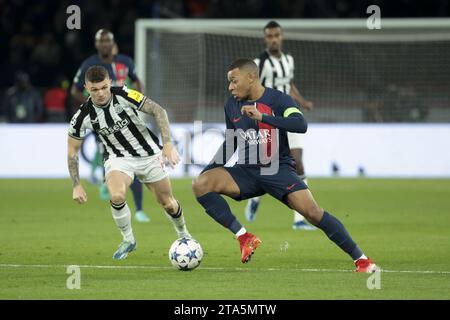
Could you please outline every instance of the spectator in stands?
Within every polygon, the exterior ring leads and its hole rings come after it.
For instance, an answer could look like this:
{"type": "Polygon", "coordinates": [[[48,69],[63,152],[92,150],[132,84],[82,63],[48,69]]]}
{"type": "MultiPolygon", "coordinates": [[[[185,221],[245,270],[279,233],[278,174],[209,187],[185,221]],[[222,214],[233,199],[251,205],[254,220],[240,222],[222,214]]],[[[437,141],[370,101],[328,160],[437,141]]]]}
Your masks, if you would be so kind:
{"type": "Polygon", "coordinates": [[[12,123],[28,123],[41,122],[43,119],[43,111],[44,111],[41,97],[37,89],[32,86],[27,73],[23,72],[17,72],[15,75],[15,82],[14,86],[8,89],[4,101],[4,110],[8,121],[12,123]]]}
{"type": "Polygon", "coordinates": [[[68,122],[70,115],[68,111],[68,103],[69,97],[68,92],[69,82],[65,77],[59,76],[55,82],[55,85],[47,90],[44,95],[44,104],[47,122],[68,122]]]}

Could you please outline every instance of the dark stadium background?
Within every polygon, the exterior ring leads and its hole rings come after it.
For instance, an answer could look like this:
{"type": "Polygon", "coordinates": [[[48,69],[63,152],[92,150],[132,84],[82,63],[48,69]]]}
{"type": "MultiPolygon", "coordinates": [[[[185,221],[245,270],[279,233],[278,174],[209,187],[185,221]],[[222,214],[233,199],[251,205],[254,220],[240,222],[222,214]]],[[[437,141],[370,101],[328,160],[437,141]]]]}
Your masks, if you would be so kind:
{"type": "MultiPolygon", "coordinates": [[[[93,44],[93,34],[100,28],[108,28],[113,31],[120,46],[120,52],[134,57],[134,21],[139,18],[159,18],[163,19],[178,18],[234,18],[238,19],[271,18],[367,18],[366,9],[369,5],[376,4],[382,6],[382,18],[446,17],[450,16],[450,2],[446,0],[419,1],[413,0],[390,1],[322,0],[260,0],[223,1],[215,0],[177,0],[157,1],[145,0],[59,1],[1,0],[0,5],[0,68],[1,72],[0,83],[0,102],[8,88],[13,85],[16,73],[20,71],[28,74],[32,85],[38,89],[42,97],[49,88],[56,86],[69,87],[79,64],[90,54],[96,53],[93,44]],[[82,31],[71,31],[66,28],[66,8],[73,4],[80,6],[82,13],[82,31]]],[[[73,113],[74,106],[67,100],[67,118],[73,113]]],[[[0,122],[6,121],[2,103],[0,103],[0,122]]],[[[44,113],[36,122],[44,122],[48,120],[44,113]]]]}

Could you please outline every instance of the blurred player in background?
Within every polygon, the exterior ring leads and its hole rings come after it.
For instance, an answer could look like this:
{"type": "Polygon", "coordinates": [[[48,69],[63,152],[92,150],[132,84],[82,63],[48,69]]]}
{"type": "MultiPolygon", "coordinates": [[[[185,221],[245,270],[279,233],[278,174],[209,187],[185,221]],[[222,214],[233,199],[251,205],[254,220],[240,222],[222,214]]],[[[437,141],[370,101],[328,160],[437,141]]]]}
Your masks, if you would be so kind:
{"type": "MultiPolygon", "coordinates": [[[[90,66],[97,65],[102,65],[107,69],[110,77],[113,81],[113,86],[122,86],[126,85],[131,87],[142,93],[142,85],[136,74],[133,61],[130,57],[118,53],[118,47],[114,39],[113,33],[106,29],[99,29],[95,35],[95,46],[98,53],[89,57],[82,63],[75,76],[73,82],[71,93],[76,102],[80,104],[86,101],[87,93],[84,89],[84,84],[85,72],[90,66]]],[[[130,186],[132,191],[135,207],[135,219],[140,222],[149,222],[150,218],[143,210],[143,196],[142,185],[136,178],[130,186]]],[[[103,200],[109,199],[109,195],[105,184],[102,183],[100,189],[100,195],[103,200]]],[[[97,140],[98,146],[97,152],[103,153],[101,144],[97,140]]],[[[95,172],[96,163],[94,161],[91,172],[95,172]]]]}
{"type": "Polygon", "coordinates": [[[131,225],[131,213],[126,201],[126,192],[136,175],[145,184],[148,189],[154,192],[158,202],[163,208],[174,225],[178,237],[191,237],[186,227],[181,205],[173,196],[170,181],[163,164],[167,161],[172,167],[180,161],[179,154],[172,145],[168,118],[165,110],[159,105],[139,92],[125,87],[112,87],[108,72],[103,66],[91,66],[85,73],[85,87],[90,96],[87,101],[83,103],[70,122],[68,142],[68,166],[73,185],[73,199],[80,204],[87,202],[87,195],[80,182],[78,153],[87,129],[91,130],[103,144],[104,154],[105,179],[111,198],[111,210],[113,218],[123,237],[118,249],[113,255],[113,259],[118,260],[125,259],[130,252],[136,250],[136,242],[131,225]],[[163,144],[162,150],[158,143],[158,139],[148,128],[136,111],[140,110],[153,116],[161,132],[163,144]]]}
{"type": "MultiPolygon", "coordinates": [[[[259,58],[255,59],[255,63],[259,66],[259,74],[260,80],[263,86],[276,89],[289,95],[301,106],[309,111],[313,109],[313,102],[305,99],[300,93],[294,83],[294,60],[291,55],[283,53],[282,48],[282,44],[283,36],[281,27],[276,21],[270,21],[264,28],[264,37],[266,48],[259,58]]],[[[295,159],[297,175],[307,184],[302,157],[303,152],[304,138],[302,133],[288,132],[288,138],[291,156],[295,159]]],[[[251,222],[255,220],[257,210],[262,197],[256,197],[248,200],[245,212],[245,216],[247,221],[251,222]]],[[[302,215],[298,212],[294,210],[294,221],[292,226],[294,230],[316,230],[316,228],[307,223],[302,215]]]]}
{"type": "Polygon", "coordinates": [[[303,213],[309,222],[321,229],[331,240],[353,259],[357,272],[373,272],[379,269],[362,251],[352,239],[346,229],[338,219],[321,208],[315,201],[307,186],[296,173],[294,161],[289,152],[287,132],[306,133],[307,123],[292,97],[277,90],[263,86],[259,80],[258,67],[252,59],[238,59],[232,63],[228,70],[229,90],[231,94],[224,107],[227,131],[225,141],[213,160],[193,183],[193,190],[197,200],[214,220],[235,234],[240,244],[242,263],[248,262],[261,240],[246,230],[232,213],[229,205],[221,195],[225,195],[239,201],[268,193],[291,208],[303,213]],[[233,167],[224,167],[237,148],[240,159],[233,167]],[[275,165],[272,172],[263,171],[275,165]]]}
{"type": "Polygon", "coordinates": [[[8,122],[13,123],[34,123],[43,121],[45,112],[41,96],[38,90],[31,84],[29,75],[25,72],[19,71],[14,75],[14,85],[6,91],[5,98],[0,101],[0,110],[2,106],[1,102],[3,102],[3,108],[8,122]]]}

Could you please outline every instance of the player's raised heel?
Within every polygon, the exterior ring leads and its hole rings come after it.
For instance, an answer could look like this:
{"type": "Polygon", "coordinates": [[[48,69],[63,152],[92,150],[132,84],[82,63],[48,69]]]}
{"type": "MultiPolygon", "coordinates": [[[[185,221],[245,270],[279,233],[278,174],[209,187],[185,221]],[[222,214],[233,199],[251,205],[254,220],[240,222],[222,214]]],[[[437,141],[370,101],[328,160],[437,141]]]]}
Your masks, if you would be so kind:
{"type": "Polygon", "coordinates": [[[369,258],[365,259],[359,259],[355,262],[355,266],[356,266],[355,272],[366,273],[373,273],[377,271],[381,271],[380,267],[379,267],[369,258]]]}
{"type": "Polygon", "coordinates": [[[301,230],[312,231],[317,230],[317,228],[309,224],[304,221],[295,221],[292,226],[293,230],[301,230]]]}
{"type": "Polygon", "coordinates": [[[113,259],[116,260],[122,260],[124,259],[129,255],[127,254],[133,251],[136,250],[136,242],[133,243],[128,241],[123,240],[120,244],[118,249],[113,255],[113,259]]]}
{"type": "Polygon", "coordinates": [[[240,236],[238,239],[240,243],[241,255],[241,259],[242,263],[246,263],[250,261],[251,257],[256,249],[260,245],[261,241],[259,238],[252,234],[248,232],[244,233],[246,234],[240,236]]]}

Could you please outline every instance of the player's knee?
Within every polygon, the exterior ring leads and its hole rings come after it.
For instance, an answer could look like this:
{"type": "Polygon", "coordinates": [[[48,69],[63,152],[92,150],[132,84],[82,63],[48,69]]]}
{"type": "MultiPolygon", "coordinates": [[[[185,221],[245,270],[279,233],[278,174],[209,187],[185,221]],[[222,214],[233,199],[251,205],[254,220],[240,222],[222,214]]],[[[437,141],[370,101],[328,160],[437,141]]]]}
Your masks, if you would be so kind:
{"type": "Polygon", "coordinates": [[[319,207],[319,206],[315,204],[306,208],[302,213],[307,220],[315,225],[316,225],[321,221],[323,214],[323,209],[319,207]]]}
{"type": "Polygon", "coordinates": [[[171,211],[172,207],[176,206],[176,201],[171,194],[172,193],[163,192],[161,193],[156,193],[156,199],[159,204],[167,211],[171,211]]]}
{"type": "Polygon", "coordinates": [[[168,199],[161,201],[160,202],[161,205],[167,213],[171,215],[175,215],[178,209],[178,205],[176,200],[172,198],[168,198],[168,199]]]}
{"type": "Polygon", "coordinates": [[[111,202],[115,204],[120,204],[126,201],[125,193],[121,192],[111,192],[111,202]]]}
{"type": "Polygon", "coordinates": [[[211,191],[211,183],[207,176],[204,175],[200,175],[199,177],[194,180],[192,184],[192,188],[194,193],[197,197],[201,196],[211,191]]]}

